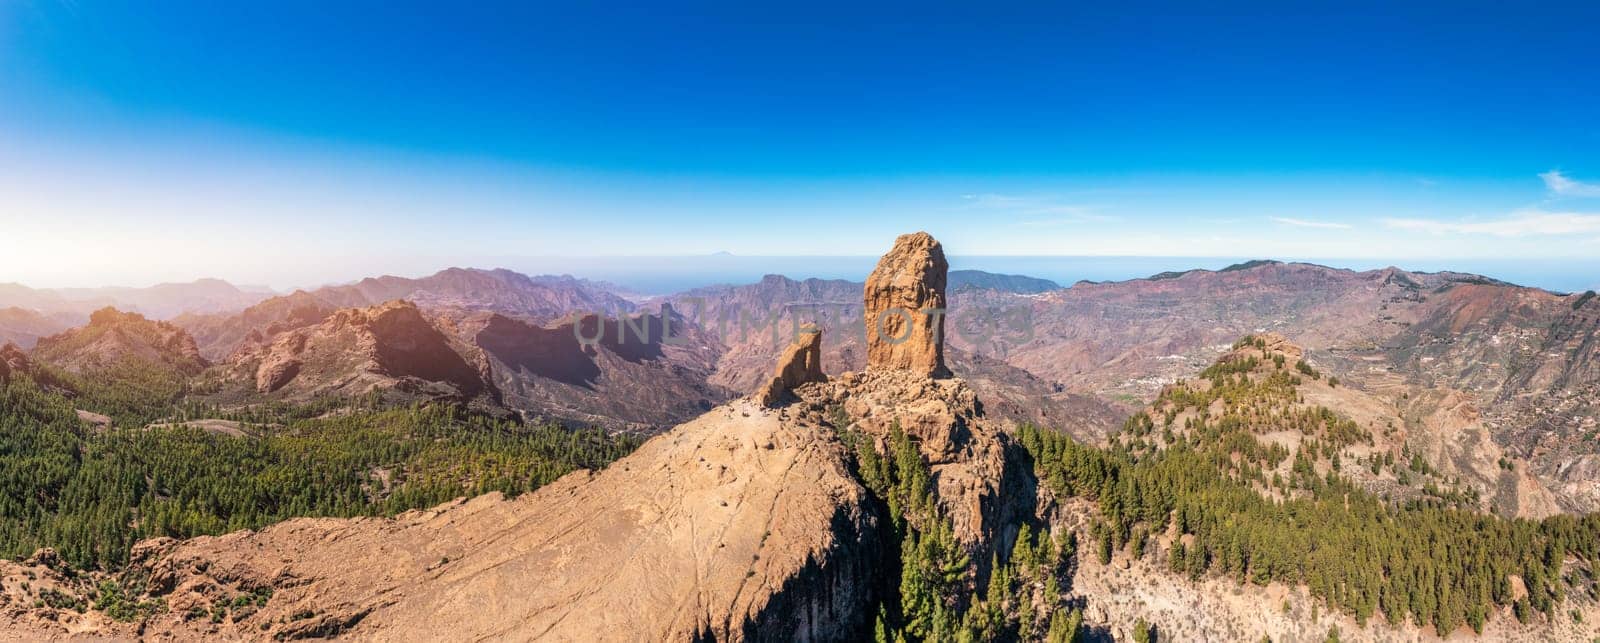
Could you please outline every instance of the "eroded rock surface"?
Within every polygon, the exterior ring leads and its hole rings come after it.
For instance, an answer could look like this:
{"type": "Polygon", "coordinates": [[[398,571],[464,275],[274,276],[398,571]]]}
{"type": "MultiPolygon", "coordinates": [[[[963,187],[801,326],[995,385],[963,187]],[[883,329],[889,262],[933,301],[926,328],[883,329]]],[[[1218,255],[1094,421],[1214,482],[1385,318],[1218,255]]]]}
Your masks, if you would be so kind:
{"type": "Polygon", "coordinates": [[[939,242],[925,232],[899,236],[890,251],[883,256],[867,279],[864,290],[864,322],[867,328],[867,363],[869,369],[897,369],[934,377],[949,375],[943,356],[944,311],[946,307],[945,291],[948,263],[939,242]]]}
{"type": "Polygon", "coordinates": [[[790,398],[792,389],[807,383],[825,381],[826,377],[821,366],[822,344],[822,332],[814,327],[807,327],[801,331],[780,358],[775,374],[757,397],[763,406],[772,406],[790,398]]]}

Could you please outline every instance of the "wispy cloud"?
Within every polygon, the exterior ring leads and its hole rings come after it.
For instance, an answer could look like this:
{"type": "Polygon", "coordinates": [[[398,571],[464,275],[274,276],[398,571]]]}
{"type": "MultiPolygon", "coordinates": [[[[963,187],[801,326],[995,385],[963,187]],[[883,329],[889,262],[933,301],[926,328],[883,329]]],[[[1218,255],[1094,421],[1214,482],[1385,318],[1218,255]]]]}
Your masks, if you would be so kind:
{"type": "Polygon", "coordinates": [[[1547,212],[1527,209],[1499,219],[1450,221],[1430,219],[1396,218],[1383,219],[1384,225],[1391,228],[1424,232],[1435,234],[1472,234],[1513,237],[1567,235],[1600,233],[1600,214],[1575,212],[1547,212]]]}
{"type": "Polygon", "coordinates": [[[1078,204],[1064,203],[1052,197],[1006,195],[1002,193],[964,194],[961,198],[974,207],[986,209],[1008,211],[1027,218],[1015,223],[1024,226],[1042,226],[1061,225],[1086,222],[1118,221],[1118,217],[1099,212],[1101,206],[1089,204],[1078,204]]]}
{"type": "Polygon", "coordinates": [[[1552,170],[1539,175],[1548,189],[1556,195],[1578,197],[1600,197],[1600,183],[1594,183],[1578,181],[1567,176],[1559,170],[1552,170]]]}
{"type": "Polygon", "coordinates": [[[1316,221],[1297,218],[1285,217],[1269,217],[1269,219],[1280,224],[1299,227],[1325,229],[1349,229],[1353,226],[1347,224],[1332,222],[1316,221]]]}

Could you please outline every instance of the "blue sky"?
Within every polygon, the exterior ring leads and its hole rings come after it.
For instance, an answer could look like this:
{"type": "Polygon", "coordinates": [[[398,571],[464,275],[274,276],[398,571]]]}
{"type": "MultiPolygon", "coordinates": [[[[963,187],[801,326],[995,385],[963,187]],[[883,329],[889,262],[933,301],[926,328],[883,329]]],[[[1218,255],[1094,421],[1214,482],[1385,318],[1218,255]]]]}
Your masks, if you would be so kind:
{"type": "Polygon", "coordinates": [[[1592,35],[1600,13],[1594,4],[1411,3],[1401,8],[1355,3],[1175,6],[1088,4],[806,4],[770,8],[735,2],[662,7],[388,2],[159,3],[11,0],[0,5],[0,253],[0,279],[44,286],[148,282],[209,276],[284,286],[506,261],[525,256],[690,255],[725,250],[748,255],[875,255],[896,233],[927,228],[957,254],[1332,258],[1432,265],[1497,259],[1582,259],[1600,256],[1600,47],[1592,35]]]}

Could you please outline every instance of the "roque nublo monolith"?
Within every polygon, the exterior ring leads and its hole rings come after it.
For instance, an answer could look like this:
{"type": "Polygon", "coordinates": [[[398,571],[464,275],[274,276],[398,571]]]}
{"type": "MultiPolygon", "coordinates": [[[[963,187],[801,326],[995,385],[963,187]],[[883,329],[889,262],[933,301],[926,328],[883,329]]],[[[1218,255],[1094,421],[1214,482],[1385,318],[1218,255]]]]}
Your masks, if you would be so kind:
{"type": "Polygon", "coordinates": [[[939,242],[924,231],[898,236],[893,247],[883,256],[867,279],[864,290],[864,321],[867,331],[867,369],[896,369],[936,377],[949,375],[943,356],[943,335],[948,264],[939,242]]]}

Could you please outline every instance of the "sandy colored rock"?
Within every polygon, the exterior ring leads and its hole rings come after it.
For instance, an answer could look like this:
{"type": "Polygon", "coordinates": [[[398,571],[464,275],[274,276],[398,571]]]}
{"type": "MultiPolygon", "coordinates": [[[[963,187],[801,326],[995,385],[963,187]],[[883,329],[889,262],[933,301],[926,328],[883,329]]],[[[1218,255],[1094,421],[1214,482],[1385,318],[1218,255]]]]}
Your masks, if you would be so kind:
{"type": "Polygon", "coordinates": [[[864,289],[864,320],[867,330],[867,365],[869,369],[894,369],[938,377],[949,375],[943,357],[943,335],[948,265],[940,243],[924,231],[898,237],[893,247],[883,256],[867,279],[864,289]]]}
{"type": "MultiPolygon", "coordinates": [[[[164,599],[168,609],[143,624],[140,636],[155,640],[208,638],[262,640],[337,636],[360,640],[854,640],[870,632],[873,579],[882,573],[877,520],[830,427],[738,399],[654,439],[601,472],[580,471],[511,501],[496,493],[387,518],[294,519],[263,530],[187,540],[153,539],[135,546],[130,561],[147,579],[148,596],[164,599]],[[271,588],[271,600],[243,611],[230,606],[271,588]],[[208,616],[215,605],[230,605],[220,623],[208,616]]],[[[42,611],[0,617],[0,627],[37,639],[67,635],[64,625],[34,620],[42,611]]],[[[132,636],[136,624],[98,623],[97,636],[132,636]]]]}
{"type": "Polygon", "coordinates": [[[758,395],[759,402],[765,406],[772,406],[789,398],[792,390],[802,384],[825,381],[826,377],[821,366],[822,342],[822,332],[813,326],[803,328],[780,358],[774,376],[758,395]]]}
{"type": "Polygon", "coordinates": [[[950,519],[956,538],[981,566],[997,543],[1005,542],[1019,520],[1033,511],[1036,484],[1026,466],[1008,454],[1013,443],[1001,424],[985,418],[981,402],[965,381],[954,378],[936,379],[899,370],[883,370],[846,374],[822,384],[803,387],[797,391],[819,417],[841,410],[855,429],[874,437],[880,452],[888,453],[888,439],[896,426],[916,441],[934,477],[937,500],[942,513],[950,519]]]}

